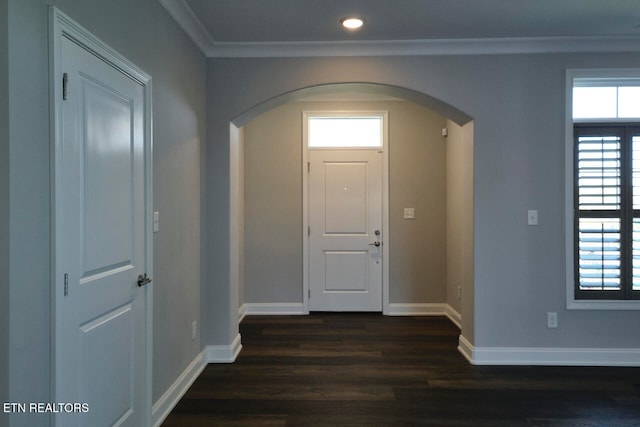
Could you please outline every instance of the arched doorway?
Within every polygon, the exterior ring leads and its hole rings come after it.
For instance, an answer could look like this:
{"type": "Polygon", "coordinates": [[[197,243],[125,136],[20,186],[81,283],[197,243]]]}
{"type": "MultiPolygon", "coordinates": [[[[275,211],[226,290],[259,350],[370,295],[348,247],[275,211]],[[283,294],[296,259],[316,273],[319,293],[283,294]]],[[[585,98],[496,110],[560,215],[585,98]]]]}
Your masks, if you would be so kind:
{"type": "MultiPolygon", "coordinates": [[[[442,114],[465,130],[460,130],[464,135],[460,138],[472,141],[473,135],[471,118],[463,112],[439,100],[419,92],[404,88],[386,85],[366,83],[343,83],[309,87],[286,93],[263,102],[236,117],[231,124],[231,284],[238,284],[236,291],[241,294],[244,271],[244,195],[242,166],[244,162],[243,142],[244,138],[244,125],[260,115],[277,107],[290,103],[317,97],[329,96],[337,99],[355,94],[362,94],[372,97],[387,97],[409,101],[442,114]]],[[[471,155],[467,154],[464,160],[466,166],[462,165],[458,168],[458,172],[468,171],[470,175],[453,182],[459,189],[456,197],[458,205],[451,208],[457,210],[460,215],[456,220],[460,226],[454,236],[456,242],[452,246],[455,253],[449,258],[455,258],[453,269],[460,269],[461,264],[472,254],[472,205],[472,185],[466,190],[471,192],[470,202],[468,195],[465,203],[465,185],[472,184],[472,168],[473,156],[471,147],[471,155]]],[[[457,271],[455,279],[457,283],[451,286],[450,292],[457,298],[472,295],[472,284],[473,280],[472,272],[457,271]]],[[[263,312],[284,313],[300,313],[300,305],[262,306],[263,312]]],[[[413,307],[404,306],[391,313],[388,306],[388,291],[386,314],[412,314],[413,307]]],[[[473,304],[469,301],[466,308],[460,306],[458,314],[471,317],[473,304]]],[[[243,301],[242,295],[238,295],[238,300],[243,301]]]]}

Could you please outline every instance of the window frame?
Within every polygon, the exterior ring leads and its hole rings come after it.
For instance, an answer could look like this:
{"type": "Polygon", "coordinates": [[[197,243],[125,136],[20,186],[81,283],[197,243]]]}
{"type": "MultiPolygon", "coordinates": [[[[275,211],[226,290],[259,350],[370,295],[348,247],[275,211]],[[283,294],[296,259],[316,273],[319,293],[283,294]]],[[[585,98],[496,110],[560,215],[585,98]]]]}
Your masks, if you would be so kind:
{"type": "Polygon", "coordinates": [[[634,118],[610,119],[573,119],[573,90],[576,80],[599,79],[613,81],[640,80],[640,69],[568,69],[566,73],[565,138],[565,214],[566,256],[566,308],[572,310],[640,310],[640,299],[611,299],[606,290],[597,298],[592,294],[589,299],[582,298],[578,295],[576,282],[577,274],[576,251],[577,244],[576,219],[577,214],[575,198],[577,194],[575,143],[574,132],[574,126],[604,127],[613,125],[618,126],[633,127],[633,123],[640,123],[640,119],[634,118]]]}

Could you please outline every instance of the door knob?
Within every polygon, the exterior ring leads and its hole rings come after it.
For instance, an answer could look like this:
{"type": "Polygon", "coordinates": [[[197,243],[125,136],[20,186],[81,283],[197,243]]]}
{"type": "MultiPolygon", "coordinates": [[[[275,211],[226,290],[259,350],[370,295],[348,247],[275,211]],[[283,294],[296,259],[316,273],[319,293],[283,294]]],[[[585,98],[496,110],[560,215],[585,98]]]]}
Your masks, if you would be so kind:
{"type": "Polygon", "coordinates": [[[381,246],[381,242],[380,241],[376,241],[374,242],[369,244],[369,245],[378,247],[381,246]]]}
{"type": "Polygon", "coordinates": [[[140,274],[137,279],[137,283],[139,287],[145,286],[145,285],[149,284],[152,280],[152,279],[148,277],[146,273],[142,274],[140,274]]]}

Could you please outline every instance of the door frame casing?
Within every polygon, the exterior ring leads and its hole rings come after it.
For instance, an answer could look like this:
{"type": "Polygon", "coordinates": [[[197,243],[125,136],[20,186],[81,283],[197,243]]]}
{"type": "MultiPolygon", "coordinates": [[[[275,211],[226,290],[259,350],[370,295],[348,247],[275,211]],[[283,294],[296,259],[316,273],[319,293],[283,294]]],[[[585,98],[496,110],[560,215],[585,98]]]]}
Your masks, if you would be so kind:
{"type": "MultiPolygon", "coordinates": [[[[49,40],[50,121],[51,243],[51,399],[55,403],[58,394],[57,379],[63,375],[58,360],[61,344],[62,315],[59,315],[64,298],[64,273],[62,269],[62,258],[57,255],[62,253],[62,237],[57,236],[62,227],[60,195],[62,191],[61,168],[60,162],[62,147],[62,84],[63,66],[61,56],[62,39],[69,39],[141,85],[143,89],[144,105],[144,192],[144,237],[146,273],[153,278],[152,187],[153,167],[152,80],[150,76],[107,45],[55,7],[51,6],[49,10],[50,35],[49,40]]],[[[144,293],[143,299],[145,324],[145,364],[143,373],[145,396],[144,395],[143,419],[146,425],[150,425],[152,418],[152,389],[153,285],[147,285],[140,291],[144,293]]],[[[60,424],[54,416],[53,425],[60,424]]]]}
{"type": "Polygon", "coordinates": [[[308,232],[310,225],[310,210],[309,205],[310,197],[308,165],[309,161],[308,130],[308,118],[317,116],[326,117],[337,117],[379,116],[383,119],[382,146],[382,211],[383,243],[382,300],[382,311],[384,315],[389,315],[389,251],[390,247],[389,226],[389,158],[388,154],[389,146],[389,110],[304,110],[302,114],[302,177],[303,204],[302,208],[303,218],[302,224],[303,248],[303,314],[309,314],[310,274],[310,255],[310,237],[308,232]]]}

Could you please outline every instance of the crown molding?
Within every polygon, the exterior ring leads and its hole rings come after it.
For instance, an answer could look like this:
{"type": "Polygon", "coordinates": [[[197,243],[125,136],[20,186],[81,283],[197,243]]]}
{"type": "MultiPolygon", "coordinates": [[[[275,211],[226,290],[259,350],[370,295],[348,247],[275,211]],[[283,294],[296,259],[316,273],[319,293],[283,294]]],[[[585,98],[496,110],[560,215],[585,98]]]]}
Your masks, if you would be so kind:
{"type": "Polygon", "coordinates": [[[259,57],[311,57],[334,56],[409,56],[517,54],[554,53],[607,52],[640,52],[640,37],[616,37],[606,38],[598,37],[564,38],[509,38],[473,39],[404,40],[321,42],[265,42],[243,43],[225,43],[213,42],[209,50],[203,52],[209,57],[234,57],[238,58],[259,57]]]}
{"type": "Polygon", "coordinates": [[[184,0],[158,0],[168,13],[206,56],[214,47],[214,42],[210,35],[196,16],[190,7],[186,4],[184,0]]]}
{"type": "Polygon", "coordinates": [[[394,40],[368,41],[286,42],[218,42],[214,40],[184,0],[158,0],[171,16],[207,57],[214,58],[307,57],[348,56],[409,56],[454,55],[523,54],[548,53],[628,52],[640,52],[640,36],[594,37],[555,37],[456,39],[394,40]]]}

